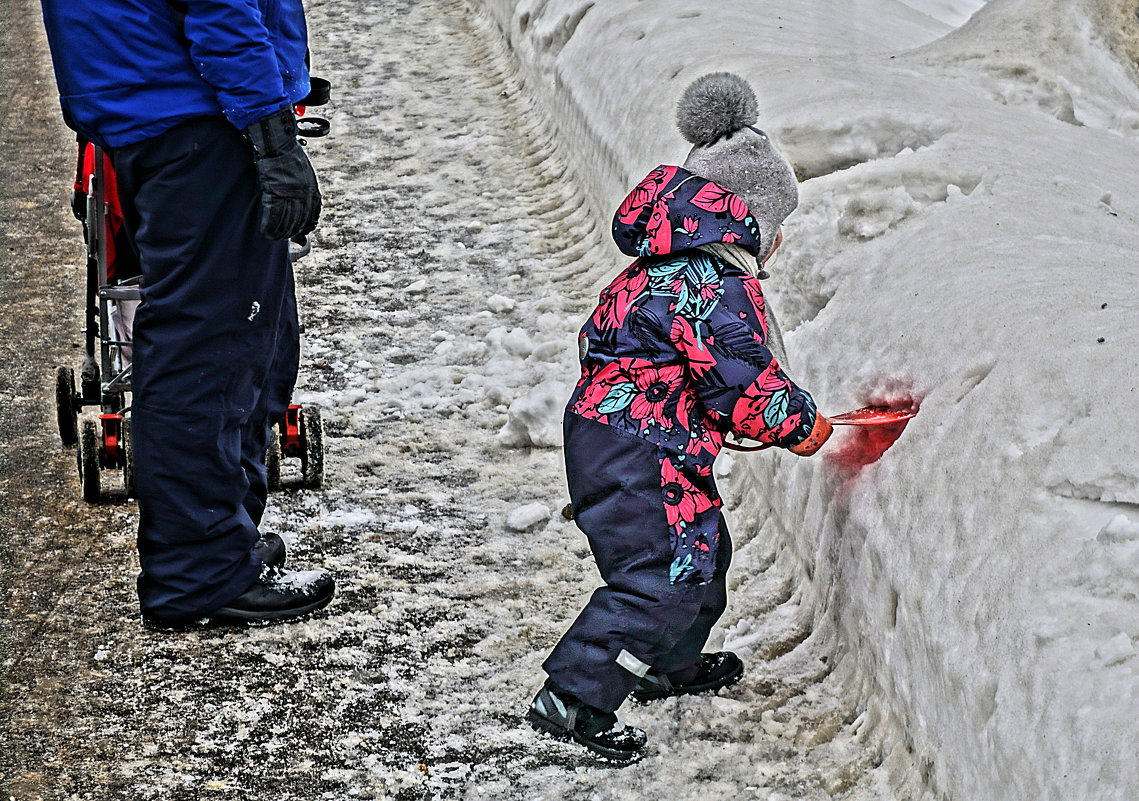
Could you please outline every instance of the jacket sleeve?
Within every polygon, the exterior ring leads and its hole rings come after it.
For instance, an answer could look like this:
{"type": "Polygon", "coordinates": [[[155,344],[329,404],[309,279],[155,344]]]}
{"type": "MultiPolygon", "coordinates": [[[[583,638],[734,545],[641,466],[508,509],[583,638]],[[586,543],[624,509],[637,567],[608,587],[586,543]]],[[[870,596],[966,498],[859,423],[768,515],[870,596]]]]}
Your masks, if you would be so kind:
{"type": "Polygon", "coordinates": [[[807,439],[814,427],[817,413],[812,396],[787,378],[767,346],[763,321],[763,297],[757,281],[729,276],[723,280],[723,293],[711,311],[700,320],[677,315],[672,322],[671,341],[685,357],[697,398],[714,419],[719,420],[722,432],[785,448],[795,446],[807,439]]]}
{"type": "Polygon", "coordinates": [[[282,70],[261,10],[262,6],[276,14],[304,15],[299,0],[274,0],[260,4],[255,0],[188,0],[179,6],[184,9],[183,29],[194,64],[208,83],[215,88],[218,102],[227,117],[238,130],[286,106],[288,102],[282,70]]]}

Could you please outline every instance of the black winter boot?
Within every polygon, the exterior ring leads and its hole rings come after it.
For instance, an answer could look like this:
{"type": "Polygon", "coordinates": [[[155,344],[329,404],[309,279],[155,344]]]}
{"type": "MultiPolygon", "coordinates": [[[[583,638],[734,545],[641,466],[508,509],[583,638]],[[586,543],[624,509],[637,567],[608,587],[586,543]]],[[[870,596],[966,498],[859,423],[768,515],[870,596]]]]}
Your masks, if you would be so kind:
{"type": "Polygon", "coordinates": [[[143,624],[150,630],[176,632],[219,627],[279,623],[300,619],[327,606],[335,593],[335,580],[325,571],[287,571],[277,567],[265,565],[256,581],[242,594],[208,616],[179,620],[169,620],[143,615],[143,624]]]}
{"type": "Polygon", "coordinates": [[[259,540],[252,546],[252,552],[262,559],[263,564],[272,567],[283,567],[286,559],[286,546],[281,536],[273,532],[266,532],[261,534],[259,540]]]}
{"type": "Polygon", "coordinates": [[[615,714],[592,707],[554,688],[548,680],[534,699],[528,712],[527,718],[532,727],[562,740],[572,740],[608,760],[628,765],[643,756],[646,740],[645,734],[641,729],[620,725],[615,714]]]}
{"type": "Polygon", "coordinates": [[[209,615],[211,622],[218,624],[238,624],[280,622],[296,619],[325,607],[334,595],[335,583],[332,577],[324,571],[288,571],[265,565],[260,576],[247,591],[209,615]]]}
{"type": "Polygon", "coordinates": [[[649,672],[641,680],[631,694],[640,703],[675,696],[712,692],[736,683],[742,676],[744,669],[743,662],[733,653],[727,652],[701,654],[696,664],[689,668],[664,674],[649,672]]]}

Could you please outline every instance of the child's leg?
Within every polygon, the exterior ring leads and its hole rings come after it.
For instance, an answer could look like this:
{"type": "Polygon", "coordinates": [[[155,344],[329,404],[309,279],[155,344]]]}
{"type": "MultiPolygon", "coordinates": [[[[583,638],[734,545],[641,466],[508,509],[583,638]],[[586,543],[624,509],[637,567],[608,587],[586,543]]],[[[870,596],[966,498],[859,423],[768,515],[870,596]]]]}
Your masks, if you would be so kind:
{"type": "Polygon", "coordinates": [[[615,432],[607,426],[569,414],[566,419],[566,464],[576,523],[587,535],[605,586],[597,590],[543,665],[556,687],[603,711],[615,711],[656,661],[672,652],[700,615],[709,586],[670,582],[670,567],[673,557],[661,486],[660,464],[654,445],[615,432]]]}
{"type": "MultiPolygon", "coordinates": [[[[668,577],[669,559],[636,561],[616,570],[603,572],[608,585],[597,590],[543,665],[555,685],[589,705],[608,712],[616,710],[638,683],[641,677],[689,631],[701,610],[705,587],[688,584],[669,585],[668,577]]],[[[599,567],[605,561],[610,569],[621,555],[594,547],[599,567]]]]}
{"type": "Polygon", "coordinates": [[[712,629],[725,610],[727,602],[726,576],[732,554],[732,544],[726,524],[721,517],[719,529],[719,541],[717,551],[716,569],[712,581],[707,585],[702,605],[695,621],[673,649],[653,664],[653,671],[659,674],[671,673],[695,666],[712,629]]]}

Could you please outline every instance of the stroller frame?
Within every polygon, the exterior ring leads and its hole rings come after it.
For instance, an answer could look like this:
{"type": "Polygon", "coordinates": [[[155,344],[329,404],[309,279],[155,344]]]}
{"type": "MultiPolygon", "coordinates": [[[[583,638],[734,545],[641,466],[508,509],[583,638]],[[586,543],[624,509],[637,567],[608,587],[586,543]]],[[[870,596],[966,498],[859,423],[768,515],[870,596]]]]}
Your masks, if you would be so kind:
{"type": "MultiPolygon", "coordinates": [[[[87,194],[82,222],[86,244],[86,284],[83,334],[85,351],[77,384],[74,369],[64,366],[57,367],[55,389],[57,426],[63,446],[76,447],[76,461],[83,499],[90,503],[135,497],[133,445],[130,433],[131,363],[123,350],[132,346],[131,340],[120,339],[112,315],[115,306],[141,300],[141,276],[133,276],[122,281],[111,280],[108,259],[108,209],[103,151],[96,145],[92,172],[86,184],[87,194]],[[100,476],[119,472],[122,479],[106,484],[100,476]],[[82,416],[86,408],[97,407],[97,416],[82,416]]],[[[319,409],[291,403],[283,417],[275,424],[276,436],[270,436],[266,459],[268,487],[272,492],[290,486],[318,488],[324,484],[323,425],[319,409]],[[285,459],[299,460],[297,476],[285,482],[282,477],[282,464],[285,459]]],[[[330,127],[326,120],[309,117],[298,128],[305,137],[326,136],[330,127]]],[[[294,263],[311,251],[311,240],[306,236],[290,241],[290,258],[294,263]]],[[[328,83],[313,77],[314,92],[306,101],[309,106],[328,102],[328,83]]],[[[305,113],[302,104],[298,104],[298,115],[305,113]]]]}

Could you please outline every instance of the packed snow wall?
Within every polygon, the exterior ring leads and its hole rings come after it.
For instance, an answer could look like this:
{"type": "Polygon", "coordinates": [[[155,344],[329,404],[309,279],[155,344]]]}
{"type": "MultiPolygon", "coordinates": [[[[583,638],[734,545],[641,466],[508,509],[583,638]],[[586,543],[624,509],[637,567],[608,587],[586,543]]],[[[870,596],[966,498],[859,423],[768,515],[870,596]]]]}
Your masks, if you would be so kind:
{"type": "MultiPolygon", "coordinates": [[[[675,102],[689,81],[710,70],[732,70],[750,79],[760,98],[760,122],[792,162],[802,182],[800,207],[785,224],[785,242],[765,286],[786,331],[790,373],[830,414],[869,403],[920,404],[920,413],[891,448],[847,431],[836,436],[825,456],[803,461],[782,452],[736,458],[732,467],[738,503],[732,520],[738,539],[777,538],[795,563],[802,606],[814,626],[834,626],[860,667],[850,680],[884,703],[924,764],[932,793],[958,801],[1130,799],[1138,783],[1139,695],[1139,448],[1126,423],[1139,415],[1134,243],[1139,237],[1139,91],[1125,48],[1136,39],[1135,20],[1117,0],[992,0],[956,29],[982,3],[950,0],[773,1],[693,4],[679,0],[480,0],[518,59],[526,91],[541,110],[603,224],[633,182],[658,163],[680,163],[687,150],[672,124],[675,102]]],[[[736,597],[725,621],[727,645],[749,643],[746,557],[734,578],[736,597]]],[[[597,285],[622,262],[615,258],[582,278],[597,285]]]]}

